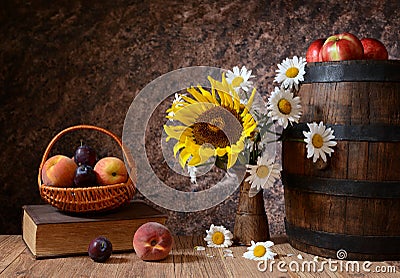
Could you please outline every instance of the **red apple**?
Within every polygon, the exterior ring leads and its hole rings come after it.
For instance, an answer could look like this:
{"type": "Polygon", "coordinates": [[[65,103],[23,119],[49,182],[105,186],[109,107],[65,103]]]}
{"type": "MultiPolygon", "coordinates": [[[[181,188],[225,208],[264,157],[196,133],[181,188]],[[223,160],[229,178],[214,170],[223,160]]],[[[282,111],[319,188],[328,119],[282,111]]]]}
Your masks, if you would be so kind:
{"type": "Polygon", "coordinates": [[[155,261],[165,259],[171,251],[173,243],[173,238],[168,228],[161,224],[156,222],[147,222],[138,228],[134,235],[133,240],[133,246],[138,257],[145,261],[155,261]]]}
{"type": "Polygon", "coordinates": [[[94,168],[96,174],[97,180],[98,185],[109,185],[121,183],[126,182],[128,178],[128,174],[124,162],[120,159],[116,157],[104,157],[97,162],[94,168]]]}
{"type": "MultiPolygon", "coordinates": [[[[323,62],[322,53],[323,52],[319,51],[319,55],[318,56],[319,62],[323,62]]],[[[321,48],[322,48],[322,47],[321,46],[321,48]]]]}
{"type": "Polygon", "coordinates": [[[306,53],[306,61],[309,62],[321,62],[319,55],[320,54],[320,50],[325,41],[325,39],[320,39],[322,38],[315,40],[309,45],[309,46],[306,53]]]}
{"type": "Polygon", "coordinates": [[[354,35],[350,33],[343,33],[328,37],[324,43],[321,49],[322,57],[323,61],[333,61],[352,60],[363,59],[363,47],[359,39],[354,35]]]}
{"type": "Polygon", "coordinates": [[[387,60],[388,58],[388,52],[384,44],[380,41],[376,39],[372,38],[362,38],[361,41],[364,51],[364,59],[371,60],[387,60]]]}
{"type": "Polygon", "coordinates": [[[73,186],[73,182],[75,174],[75,171],[77,167],[76,163],[70,158],[63,155],[56,155],[49,158],[44,164],[42,168],[42,179],[44,184],[53,186],[58,187],[69,187],[73,186]]]}

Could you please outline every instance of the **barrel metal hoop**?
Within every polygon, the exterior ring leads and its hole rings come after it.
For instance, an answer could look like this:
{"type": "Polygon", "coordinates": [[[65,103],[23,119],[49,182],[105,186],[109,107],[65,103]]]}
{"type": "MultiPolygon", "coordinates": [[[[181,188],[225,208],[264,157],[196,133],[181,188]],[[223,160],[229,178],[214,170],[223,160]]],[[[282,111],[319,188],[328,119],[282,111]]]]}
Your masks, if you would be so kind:
{"type": "MultiPolygon", "coordinates": [[[[338,125],[326,124],[326,126],[333,129],[334,131],[335,140],[351,141],[355,141],[359,142],[363,141],[372,142],[400,142],[400,126],[384,125],[338,125]]],[[[287,127],[284,131],[284,139],[300,139],[304,138],[303,131],[310,131],[306,123],[299,123],[292,126],[287,127]]]]}
{"type": "Polygon", "coordinates": [[[389,61],[346,61],[334,62],[314,63],[310,63],[306,65],[304,80],[302,83],[314,83],[337,82],[357,82],[364,81],[371,82],[369,81],[382,82],[399,82],[400,78],[400,61],[391,60],[389,61]]]}
{"type": "Polygon", "coordinates": [[[316,231],[295,226],[291,224],[285,219],[285,226],[288,237],[297,241],[310,245],[318,247],[337,251],[343,249],[349,253],[357,253],[381,255],[392,254],[399,254],[400,250],[400,236],[368,236],[350,235],[334,233],[330,233],[322,231],[316,231]]]}
{"type": "Polygon", "coordinates": [[[342,196],[364,198],[380,198],[391,199],[400,198],[400,181],[375,181],[359,180],[337,179],[306,176],[284,173],[282,175],[282,180],[285,188],[291,189],[304,192],[342,196]]]}

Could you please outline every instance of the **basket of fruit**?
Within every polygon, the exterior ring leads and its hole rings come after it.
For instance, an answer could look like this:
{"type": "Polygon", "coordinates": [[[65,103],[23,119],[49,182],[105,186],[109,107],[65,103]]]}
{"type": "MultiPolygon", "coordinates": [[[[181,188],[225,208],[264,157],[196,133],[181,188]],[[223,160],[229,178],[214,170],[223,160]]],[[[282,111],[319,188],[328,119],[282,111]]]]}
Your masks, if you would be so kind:
{"type": "Polygon", "coordinates": [[[39,169],[38,177],[39,191],[42,198],[48,203],[62,211],[71,212],[96,212],[110,210],[118,207],[125,203],[130,202],[134,195],[136,190],[135,183],[135,168],[133,159],[126,150],[120,138],[111,132],[99,127],[88,125],[78,125],[67,128],[61,131],[51,140],[44,153],[39,169]],[[85,129],[98,131],[107,135],[114,139],[122,149],[122,153],[127,163],[117,157],[109,156],[97,160],[96,150],[86,145],[81,145],[76,149],[74,157],[72,158],[59,154],[49,157],[50,152],[53,146],[61,137],[70,132],[85,129]]]}

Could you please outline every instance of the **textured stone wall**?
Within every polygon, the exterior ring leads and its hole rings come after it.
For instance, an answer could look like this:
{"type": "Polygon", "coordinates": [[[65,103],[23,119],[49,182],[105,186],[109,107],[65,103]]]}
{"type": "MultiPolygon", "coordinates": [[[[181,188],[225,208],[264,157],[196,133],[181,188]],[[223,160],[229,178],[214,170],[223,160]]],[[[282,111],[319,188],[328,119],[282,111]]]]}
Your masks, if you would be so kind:
{"type": "MultiPolygon", "coordinates": [[[[54,135],[68,126],[85,123],[101,126],[121,136],[126,112],[135,97],[145,85],[163,74],[183,67],[204,65],[226,68],[243,65],[253,70],[258,91],[265,97],[272,91],[275,67],[282,59],[296,55],[304,56],[308,44],[315,39],[346,31],[361,37],[373,37],[381,40],[387,46],[391,59],[399,59],[400,4],[398,0],[332,1],[242,1],[238,0],[220,1],[163,1],[23,1],[3,1],[0,5],[0,153],[0,234],[17,234],[21,232],[21,205],[41,203],[37,187],[37,171],[45,148],[54,135]]],[[[198,213],[181,213],[165,211],[170,215],[167,225],[177,234],[202,233],[212,223],[225,225],[232,230],[238,197],[237,192],[218,206],[198,213]]],[[[154,145],[161,133],[161,126],[167,102],[156,110],[148,128],[147,149],[154,169],[179,190],[194,189],[186,177],[169,176],[169,169],[163,164],[160,150],[154,145]]],[[[91,132],[68,135],[56,145],[53,151],[71,155],[81,138],[97,148],[102,155],[118,153],[118,148],[112,140],[91,132]]],[[[283,222],[284,212],[282,184],[278,183],[273,189],[263,192],[272,234],[284,232],[283,222]]],[[[145,105],[136,109],[147,109],[145,105]]],[[[144,198],[139,193],[136,198],[144,198]]]]}

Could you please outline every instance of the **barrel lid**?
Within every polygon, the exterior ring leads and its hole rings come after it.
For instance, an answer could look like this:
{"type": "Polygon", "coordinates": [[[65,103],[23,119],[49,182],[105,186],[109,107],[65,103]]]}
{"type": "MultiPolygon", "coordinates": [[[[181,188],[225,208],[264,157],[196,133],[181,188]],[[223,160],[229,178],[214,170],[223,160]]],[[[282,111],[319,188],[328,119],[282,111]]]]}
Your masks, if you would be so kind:
{"type": "Polygon", "coordinates": [[[307,63],[305,70],[304,83],[332,82],[359,81],[393,82],[400,82],[400,60],[346,60],[348,61],[326,62],[315,62],[307,63]]]}

